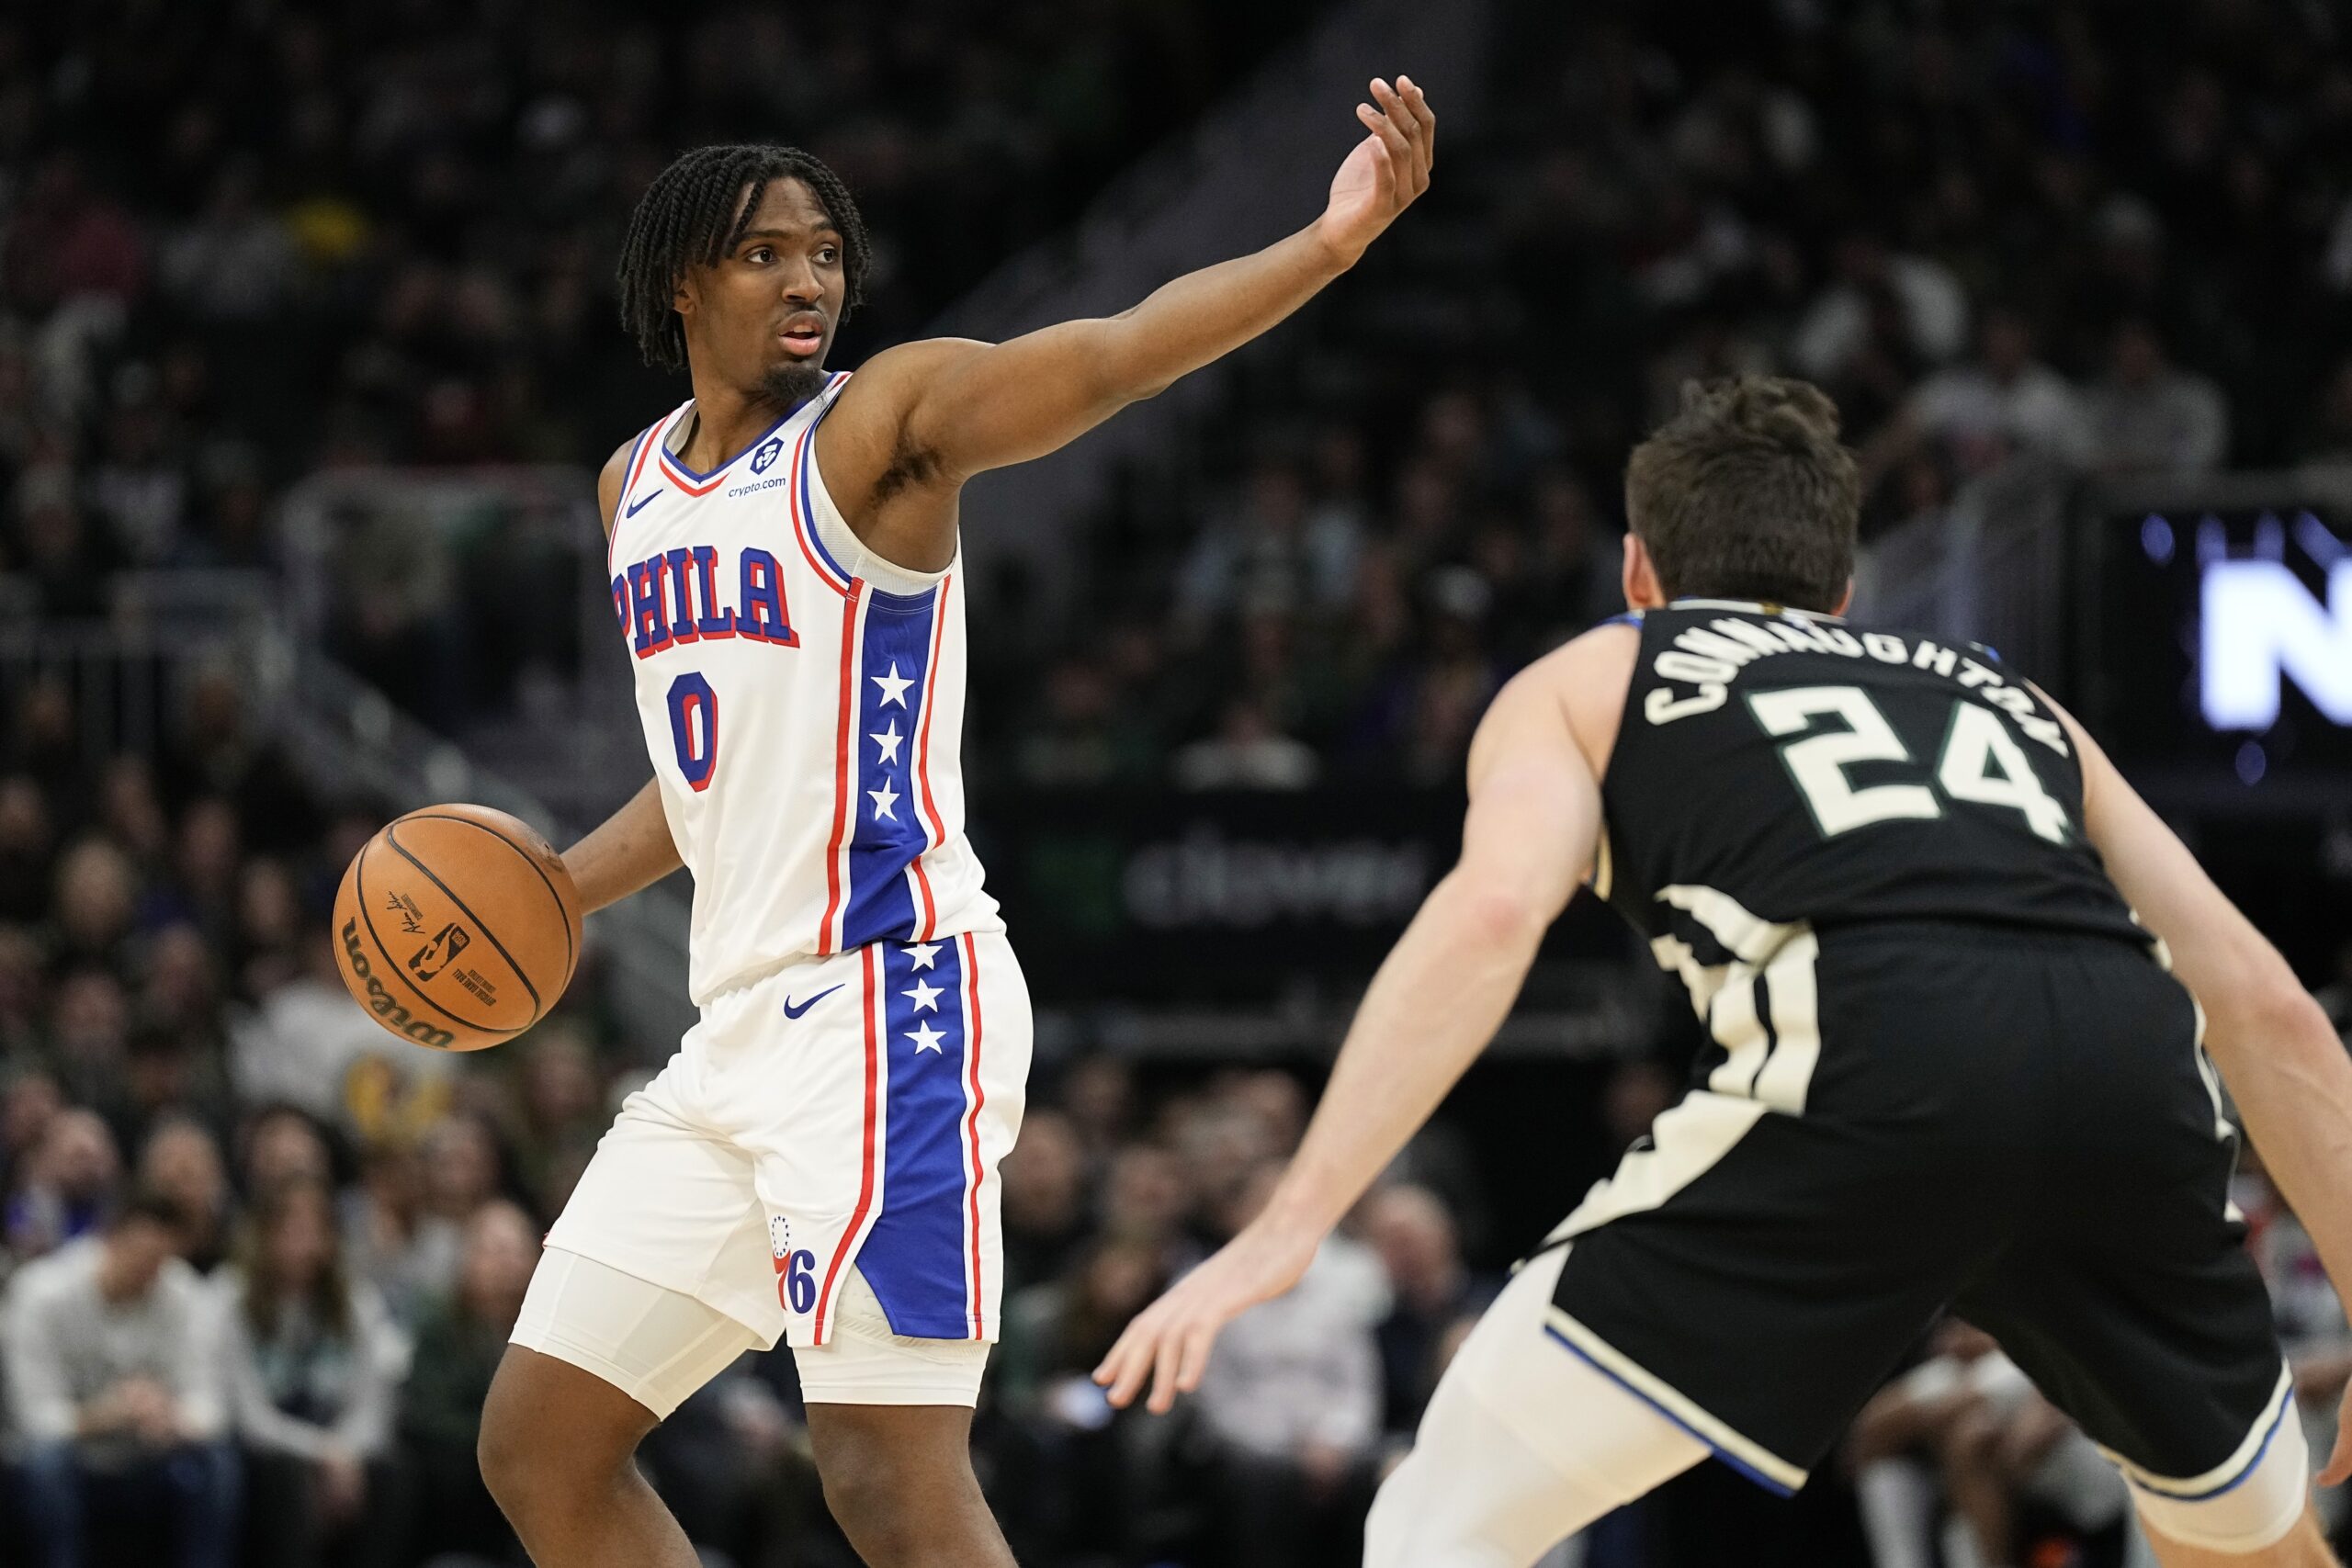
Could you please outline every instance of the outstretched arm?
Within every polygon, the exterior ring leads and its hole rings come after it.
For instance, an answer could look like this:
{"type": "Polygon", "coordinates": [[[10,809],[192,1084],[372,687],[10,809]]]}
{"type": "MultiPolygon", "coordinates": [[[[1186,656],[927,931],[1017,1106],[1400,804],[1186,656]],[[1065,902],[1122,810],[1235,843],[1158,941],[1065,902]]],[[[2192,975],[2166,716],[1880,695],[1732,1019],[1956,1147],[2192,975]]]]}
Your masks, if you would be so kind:
{"type": "Polygon", "coordinates": [[[1425,1121],[1490,1039],[1517,997],[1544,931],[1564,908],[1594,859],[1601,806],[1594,772],[1572,734],[1555,690],[1538,667],[1507,686],[1484,721],[1469,759],[1471,796],[1460,861],[1431,892],[1372,983],[1297,1155],[1259,1219],[1132,1323],[1093,1376],[1123,1407],[1150,1382],[1152,1410],[1167,1411],[1177,1393],[1197,1388],[1216,1333],[1236,1314],[1292,1287],[1323,1238],[1425,1121]]]}
{"type": "Polygon", "coordinates": [[[837,497],[854,518],[905,489],[951,491],[972,475],[1055,451],[1115,412],[1254,338],[1288,316],[1340,273],[1429,186],[1436,120],[1419,86],[1400,76],[1395,88],[1376,80],[1357,116],[1369,130],[1335,175],[1326,210],[1312,225],[1264,250],[1179,277],[1118,316],[1067,321],[997,344],[961,340],[927,340],[886,351],[862,369],[820,432],[819,456],[837,497]]]}
{"type": "MultiPolygon", "coordinates": [[[[2061,712],[2083,761],[2086,832],[2138,919],[2168,948],[2174,971],[2205,1011],[2206,1045],[2268,1168],[2309,1232],[2333,1280],[2352,1282],[2352,1057],[2279,953],[2211,882],[2188,851],[2137,794],[2072,717],[2061,712]]],[[[2335,1450],[2318,1480],[2329,1485],[2352,1478],[2352,1397],[2347,1399],[2335,1450]]]]}

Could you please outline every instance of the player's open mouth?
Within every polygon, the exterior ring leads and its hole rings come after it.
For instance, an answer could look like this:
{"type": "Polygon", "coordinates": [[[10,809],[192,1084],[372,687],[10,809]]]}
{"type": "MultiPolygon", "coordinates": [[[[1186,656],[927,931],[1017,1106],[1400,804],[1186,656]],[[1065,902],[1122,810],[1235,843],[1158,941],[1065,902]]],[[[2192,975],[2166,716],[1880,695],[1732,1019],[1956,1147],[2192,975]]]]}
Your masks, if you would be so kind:
{"type": "Polygon", "coordinates": [[[811,315],[802,315],[788,321],[777,335],[788,352],[804,356],[815,355],[823,347],[823,330],[821,319],[811,315]]]}

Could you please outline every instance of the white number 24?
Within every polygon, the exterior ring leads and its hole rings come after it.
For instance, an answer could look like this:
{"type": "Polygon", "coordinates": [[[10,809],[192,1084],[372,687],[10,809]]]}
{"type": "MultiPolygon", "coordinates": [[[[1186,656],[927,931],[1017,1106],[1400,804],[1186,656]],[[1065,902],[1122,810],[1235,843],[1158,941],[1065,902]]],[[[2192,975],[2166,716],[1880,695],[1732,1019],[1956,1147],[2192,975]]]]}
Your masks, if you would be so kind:
{"type": "MultiPolygon", "coordinates": [[[[1804,735],[1780,747],[1781,757],[1826,837],[1889,818],[1940,818],[1944,809],[1936,789],[1925,784],[1892,783],[1856,787],[1845,771],[1855,763],[1909,761],[1903,741],[1864,691],[1857,686],[1818,686],[1767,692],[1749,697],[1749,706],[1766,733],[1777,737],[1804,735]],[[1842,722],[1844,727],[1807,735],[1825,716],[1842,722]]],[[[1933,778],[1943,796],[1954,801],[2017,810],[2035,834],[2055,843],[2067,840],[2068,819],[2064,807],[2045,791],[2020,746],[1994,710],[1958,698],[1933,778]]]]}

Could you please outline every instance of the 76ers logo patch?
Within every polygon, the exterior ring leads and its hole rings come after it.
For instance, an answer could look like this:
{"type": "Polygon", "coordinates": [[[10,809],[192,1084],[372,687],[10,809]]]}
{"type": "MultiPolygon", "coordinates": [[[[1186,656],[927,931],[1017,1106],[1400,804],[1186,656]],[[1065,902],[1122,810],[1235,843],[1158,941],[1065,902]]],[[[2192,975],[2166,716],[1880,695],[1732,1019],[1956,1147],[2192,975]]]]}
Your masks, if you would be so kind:
{"type": "Polygon", "coordinates": [[[759,446],[750,465],[754,473],[763,473],[775,461],[781,452],[784,441],[779,437],[771,437],[759,446]]]}
{"type": "Polygon", "coordinates": [[[817,1297],[814,1252],[792,1248],[788,1219],[782,1215],[771,1215],[769,1225],[774,1267],[777,1276],[779,1303],[789,1312],[805,1314],[814,1308],[817,1297]]]}

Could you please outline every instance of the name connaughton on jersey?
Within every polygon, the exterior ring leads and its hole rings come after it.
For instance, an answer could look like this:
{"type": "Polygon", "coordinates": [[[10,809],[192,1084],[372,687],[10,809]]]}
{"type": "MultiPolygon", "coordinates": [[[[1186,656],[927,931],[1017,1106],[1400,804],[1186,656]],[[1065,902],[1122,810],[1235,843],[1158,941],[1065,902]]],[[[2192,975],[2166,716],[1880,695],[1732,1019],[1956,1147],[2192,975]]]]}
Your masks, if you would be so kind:
{"type": "Polygon", "coordinates": [[[2082,831],[2083,774],[2064,727],[2032,686],[1987,650],[1756,603],[1684,599],[1640,616],[1640,654],[1603,784],[1604,832],[1594,886],[1652,942],[1668,966],[1678,967],[1677,949],[1736,947],[1721,926],[1738,914],[1779,925],[1806,922],[1815,930],[1881,920],[1948,920],[2101,934],[2146,942],[2082,831]]]}

